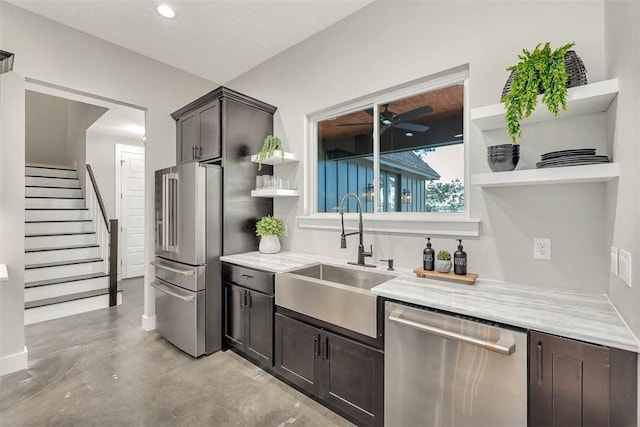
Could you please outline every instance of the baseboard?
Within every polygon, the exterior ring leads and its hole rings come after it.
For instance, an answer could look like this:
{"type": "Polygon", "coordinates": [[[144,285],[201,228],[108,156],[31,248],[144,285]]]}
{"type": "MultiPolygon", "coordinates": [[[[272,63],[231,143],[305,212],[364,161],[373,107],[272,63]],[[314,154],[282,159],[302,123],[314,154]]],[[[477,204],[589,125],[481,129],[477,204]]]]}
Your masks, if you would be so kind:
{"type": "Polygon", "coordinates": [[[143,314],[142,317],[142,321],[141,325],[143,330],[147,331],[151,331],[156,329],[156,317],[155,315],[150,317],[143,314]]]}
{"type": "Polygon", "coordinates": [[[1,376],[15,372],[28,368],[28,351],[25,345],[23,352],[18,353],[7,356],[0,359],[0,376],[1,376]]]}

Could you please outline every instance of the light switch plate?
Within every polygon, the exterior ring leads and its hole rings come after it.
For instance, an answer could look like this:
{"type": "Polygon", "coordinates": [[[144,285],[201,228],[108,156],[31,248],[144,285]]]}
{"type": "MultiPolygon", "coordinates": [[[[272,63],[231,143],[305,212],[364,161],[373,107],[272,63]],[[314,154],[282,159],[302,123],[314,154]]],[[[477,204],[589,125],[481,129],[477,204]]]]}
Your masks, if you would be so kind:
{"type": "Polygon", "coordinates": [[[630,287],[632,287],[632,263],[631,254],[627,251],[623,249],[620,249],[619,254],[619,273],[620,279],[624,281],[630,287]]]}
{"type": "Polygon", "coordinates": [[[610,271],[612,275],[618,276],[618,248],[614,246],[612,246],[610,252],[610,271]]]}

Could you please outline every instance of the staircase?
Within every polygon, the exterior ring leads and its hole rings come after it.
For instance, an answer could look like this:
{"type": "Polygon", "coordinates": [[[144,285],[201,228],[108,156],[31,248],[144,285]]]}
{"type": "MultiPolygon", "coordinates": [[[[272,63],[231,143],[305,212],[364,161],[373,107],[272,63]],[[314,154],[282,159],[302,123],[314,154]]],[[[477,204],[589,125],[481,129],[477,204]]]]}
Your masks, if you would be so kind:
{"type": "MultiPolygon", "coordinates": [[[[83,198],[76,170],[58,166],[26,165],[25,173],[25,324],[31,324],[66,316],[109,307],[109,281],[107,255],[109,251],[102,247],[109,244],[95,232],[100,228],[93,222],[102,220],[101,216],[92,215],[83,198]]],[[[121,304],[121,294],[118,293],[117,304],[121,304]]]]}

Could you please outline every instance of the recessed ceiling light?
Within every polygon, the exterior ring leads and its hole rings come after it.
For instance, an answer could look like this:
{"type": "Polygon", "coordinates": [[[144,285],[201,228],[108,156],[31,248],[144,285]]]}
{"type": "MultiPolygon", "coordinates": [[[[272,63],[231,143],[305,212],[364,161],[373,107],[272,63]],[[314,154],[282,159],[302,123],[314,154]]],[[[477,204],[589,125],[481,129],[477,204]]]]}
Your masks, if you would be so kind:
{"type": "Polygon", "coordinates": [[[454,135],[454,138],[458,138],[463,137],[463,134],[461,133],[454,135]]]}
{"type": "Polygon", "coordinates": [[[163,4],[157,6],[156,11],[162,16],[170,19],[175,17],[176,15],[176,11],[175,13],[174,9],[167,5],[163,4]]]}
{"type": "Polygon", "coordinates": [[[413,133],[409,132],[408,132],[404,134],[408,137],[412,137],[413,135],[413,133]]]}

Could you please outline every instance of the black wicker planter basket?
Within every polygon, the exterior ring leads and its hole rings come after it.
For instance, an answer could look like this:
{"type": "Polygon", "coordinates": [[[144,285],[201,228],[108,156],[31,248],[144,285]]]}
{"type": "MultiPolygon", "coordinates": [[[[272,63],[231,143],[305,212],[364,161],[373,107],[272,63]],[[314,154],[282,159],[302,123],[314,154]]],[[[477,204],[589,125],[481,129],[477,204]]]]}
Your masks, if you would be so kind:
{"type": "MultiPolygon", "coordinates": [[[[580,57],[572,50],[568,50],[564,57],[565,66],[569,77],[566,86],[568,88],[587,84],[588,83],[586,74],[587,72],[585,67],[580,57]]],[[[509,76],[507,81],[503,89],[501,99],[508,93],[511,87],[514,71],[512,71],[509,76]]],[[[540,85],[538,92],[540,94],[544,93],[544,89],[540,85]]]]}

